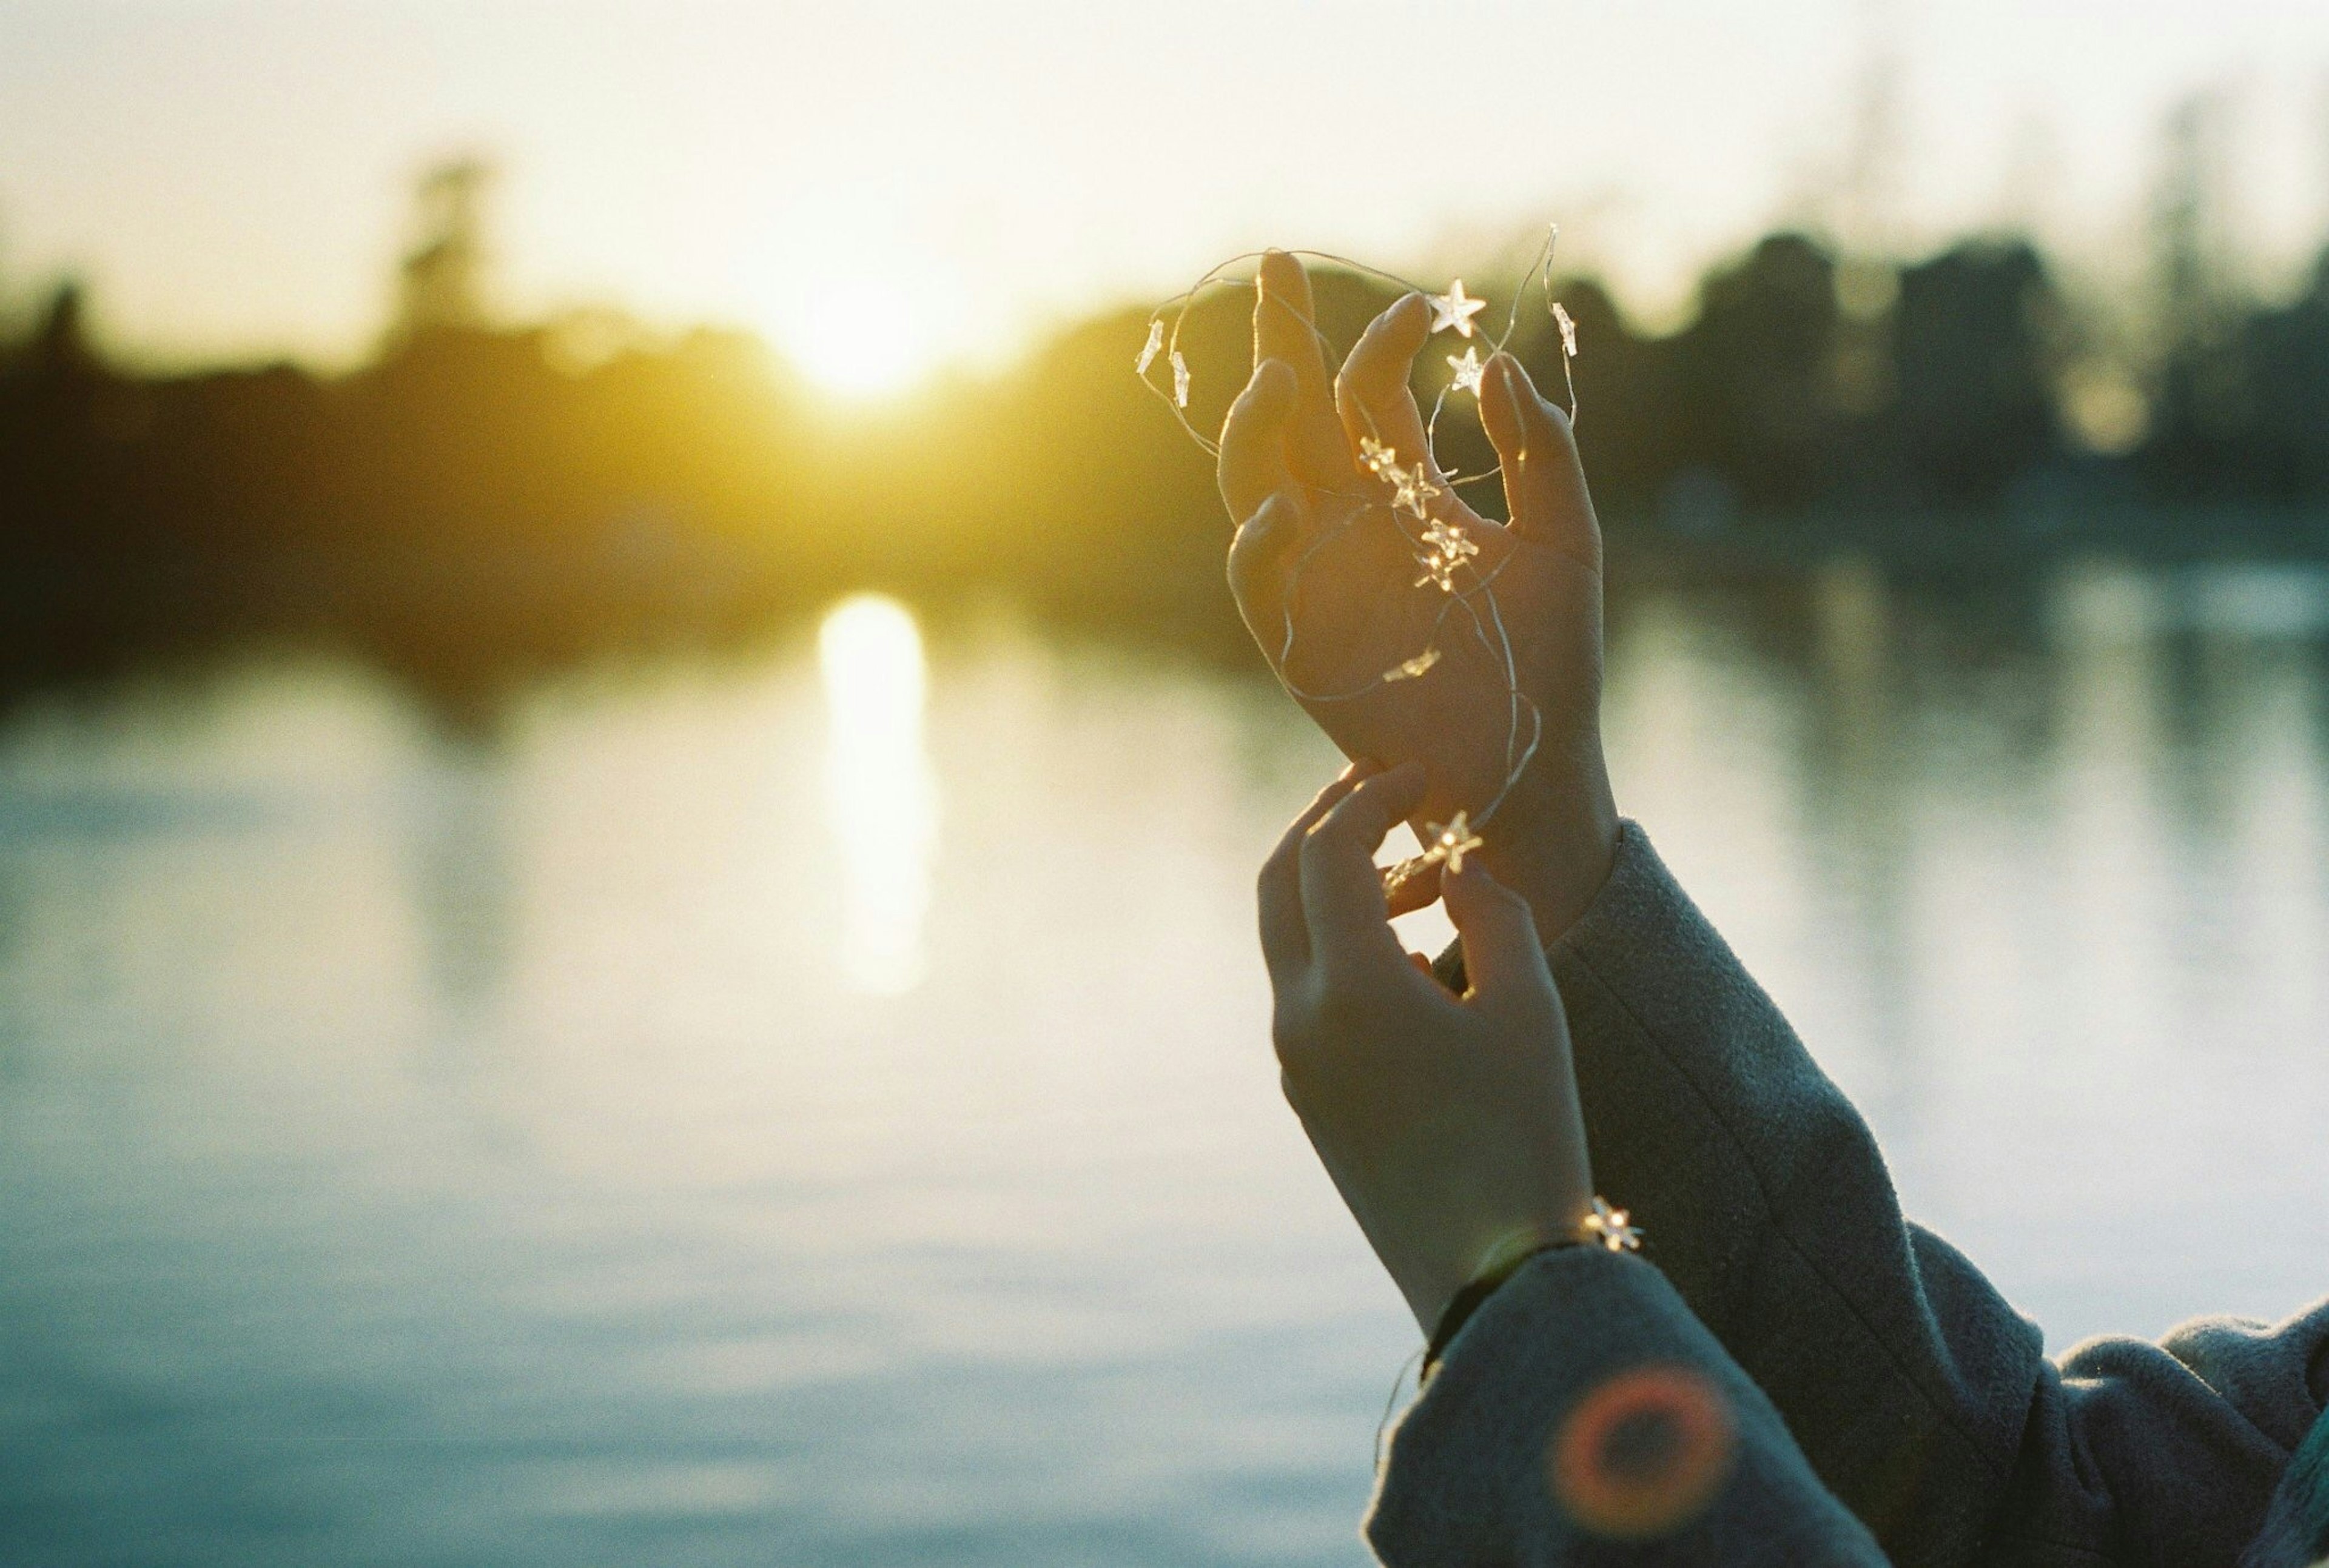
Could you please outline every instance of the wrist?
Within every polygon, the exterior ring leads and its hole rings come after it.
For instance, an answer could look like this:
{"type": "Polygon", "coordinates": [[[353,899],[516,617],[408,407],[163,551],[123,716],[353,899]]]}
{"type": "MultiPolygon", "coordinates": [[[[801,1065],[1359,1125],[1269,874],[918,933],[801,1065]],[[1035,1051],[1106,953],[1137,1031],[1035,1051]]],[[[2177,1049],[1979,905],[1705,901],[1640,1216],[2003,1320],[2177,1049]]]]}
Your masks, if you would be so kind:
{"type": "Polygon", "coordinates": [[[1421,1374],[1428,1378],[1457,1332],[1485,1300],[1536,1256],[1545,1252],[1575,1247],[1621,1253],[1638,1252],[1642,1244],[1641,1233],[1629,1224],[1630,1215],[1596,1197],[1589,1211],[1573,1225],[1554,1227],[1529,1226],[1513,1231],[1490,1246],[1456,1288],[1445,1292],[1417,1316],[1428,1337],[1421,1374]]]}
{"type": "Polygon", "coordinates": [[[1598,746],[1592,757],[1559,777],[1535,768],[1517,784],[1485,835],[1488,842],[1478,854],[1494,877],[1528,900],[1542,942],[1549,947],[1574,925],[1598,895],[1613,869],[1619,829],[1618,816],[1598,746]]]}
{"type": "Polygon", "coordinates": [[[1429,1314],[1418,1313],[1428,1338],[1421,1368],[1422,1377],[1429,1378],[1455,1337],[1484,1302],[1533,1258],[1545,1251],[1584,1244],[1577,1235],[1546,1235],[1533,1230],[1516,1234],[1497,1247],[1458,1288],[1447,1293],[1429,1314]]]}

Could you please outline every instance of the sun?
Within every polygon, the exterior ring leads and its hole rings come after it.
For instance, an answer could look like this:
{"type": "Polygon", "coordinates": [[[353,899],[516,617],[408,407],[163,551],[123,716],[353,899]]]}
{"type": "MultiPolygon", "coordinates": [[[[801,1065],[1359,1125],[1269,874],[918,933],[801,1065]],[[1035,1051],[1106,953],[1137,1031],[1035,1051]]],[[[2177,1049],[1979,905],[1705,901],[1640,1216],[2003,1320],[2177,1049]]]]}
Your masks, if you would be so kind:
{"type": "Polygon", "coordinates": [[[739,302],[780,358],[829,396],[844,400],[880,399],[908,391],[976,346],[978,318],[959,257],[945,234],[928,231],[910,220],[912,204],[905,192],[868,181],[844,186],[797,190],[771,201],[745,228],[732,262],[739,302]]]}
{"type": "Polygon", "coordinates": [[[776,292],[768,303],[768,328],[779,353],[812,380],[834,393],[856,399],[901,392],[933,370],[938,353],[926,305],[904,280],[853,276],[819,280],[776,292]]]}
{"type": "Polygon", "coordinates": [[[778,351],[803,374],[829,390],[847,396],[866,397],[896,392],[913,383],[928,368],[932,351],[910,306],[894,291],[861,277],[829,280],[780,292],[770,303],[768,327],[778,351]]]}

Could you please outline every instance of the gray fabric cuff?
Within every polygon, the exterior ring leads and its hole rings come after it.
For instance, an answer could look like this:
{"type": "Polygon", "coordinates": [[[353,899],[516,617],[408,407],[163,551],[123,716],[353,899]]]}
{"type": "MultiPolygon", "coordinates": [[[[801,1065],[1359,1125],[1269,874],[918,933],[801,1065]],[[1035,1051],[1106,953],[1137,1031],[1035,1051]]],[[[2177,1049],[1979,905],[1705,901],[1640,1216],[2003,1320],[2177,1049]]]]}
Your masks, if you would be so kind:
{"type": "Polygon", "coordinates": [[[1398,1425],[1365,1531],[1381,1561],[1391,1564],[1691,1563],[1879,1565],[1884,1560],[1863,1528],[1816,1480],[1775,1409],[1696,1320],[1656,1269],[1636,1258],[1597,1250],[1570,1249],[1539,1254],[1494,1294],[1455,1338],[1438,1371],[1398,1425]],[[1667,1487],[1627,1489],[1624,1458],[1661,1428],[1676,1406],[1704,1417],[1679,1448],[1702,1459],[1672,1466],[1667,1487]]]}

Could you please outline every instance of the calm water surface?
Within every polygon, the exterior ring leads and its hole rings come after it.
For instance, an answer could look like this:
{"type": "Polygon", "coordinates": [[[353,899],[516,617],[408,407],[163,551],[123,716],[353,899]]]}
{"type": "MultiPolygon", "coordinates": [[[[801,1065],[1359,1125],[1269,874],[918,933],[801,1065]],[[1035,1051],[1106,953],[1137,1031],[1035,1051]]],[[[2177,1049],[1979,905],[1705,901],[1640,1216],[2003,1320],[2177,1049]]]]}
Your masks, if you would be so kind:
{"type": "MultiPolygon", "coordinates": [[[[895,608],[857,604],[761,663],[571,680],[530,698],[490,742],[449,738],[394,690],[350,669],[276,666],[18,714],[0,739],[0,1562],[31,1564],[1353,1564],[1374,1421],[1415,1335],[1278,1099],[1249,903],[1252,867],[1334,761],[1271,688],[985,631],[924,646],[895,608]]],[[[2329,1287],[2329,577],[2252,568],[2171,577],[2095,565],[1983,599],[1900,592],[1852,568],[1754,596],[1646,595],[1615,620],[1609,724],[1620,796],[1877,1126],[1909,1206],[1984,1262],[2058,1344],[2213,1309],[2279,1316],[2329,1287]]]]}

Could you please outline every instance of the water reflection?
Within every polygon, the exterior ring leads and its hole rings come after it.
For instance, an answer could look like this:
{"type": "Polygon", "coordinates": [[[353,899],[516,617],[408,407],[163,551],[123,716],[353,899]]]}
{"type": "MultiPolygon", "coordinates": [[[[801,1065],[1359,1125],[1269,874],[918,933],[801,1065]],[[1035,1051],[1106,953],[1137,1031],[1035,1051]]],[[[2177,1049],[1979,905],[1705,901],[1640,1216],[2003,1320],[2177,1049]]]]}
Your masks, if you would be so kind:
{"type": "Polygon", "coordinates": [[[843,973],[853,988],[874,994],[896,994],[913,989],[924,976],[923,928],[929,912],[930,869],[938,837],[938,789],[925,738],[926,666],[919,632],[910,614],[893,599],[866,594],[845,600],[825,615],[817,643],[826,717],[825,795],[828,830],[841,866],[843,906],[840,953],[843,973]]]}
{"type": "MultiPolygon", "coordinates": [[[[1253,868],[1336,758],[1272,684],[1063,649],[1007,628],[951,643],[929,672],[911,616],[885,600],[837,606],[809,656],[576,679],[533,694],[488,746],[450,745],[386,686],[339,671],[263,670],[200,702],[123,696],[0,725],[0,1563],[71,1568],[424,1562],[1005,1565],[1322,1568],[1355,1562],[1369,1435],[1414,1330],[1279,1098],[1252,925],[1253,868]]],[[[2164,573],[2100,566],[1966,593],[1843,563],[1814,578],[1739,589],[1637,589],[1613,608],[1608,725],[1618,796],[1871,1118],[1914,1213],[1964,1245],[2060,1343],[2214,1309],[2283,1312],[2329,1284],[2329,587],[2309,570],[2164,573]]]]}

